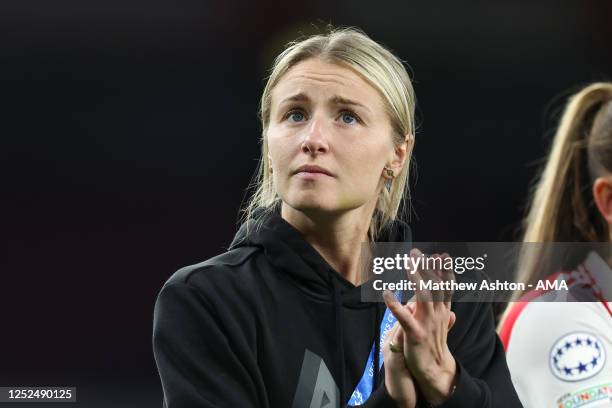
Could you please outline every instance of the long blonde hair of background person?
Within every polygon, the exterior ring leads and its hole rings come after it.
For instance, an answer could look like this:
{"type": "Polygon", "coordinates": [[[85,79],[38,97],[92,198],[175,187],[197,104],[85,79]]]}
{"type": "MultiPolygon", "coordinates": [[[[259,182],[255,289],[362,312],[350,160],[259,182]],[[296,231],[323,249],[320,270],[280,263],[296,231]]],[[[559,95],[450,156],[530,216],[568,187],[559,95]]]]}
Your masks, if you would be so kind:
{"type": "MultiPolygon", "coordinates": [[[[251,184],[255,189],[243,212],[243,222],[254,217],[255,211],[271,212],[282,202],[274,190],[272,174],[268,159],[268,147],[266,134],[270,118],[271,93],[281,77],[292,67],[304,60],[315,57],[327,62],[348,66],[360,74],[381,94],[393,128],[393,143],[397,146],[405,142],[406,134],[414,137],[415,95],[411,81],[402,62],[388,50],[368,37],[356,28],[330,29],[330,34],[313,36],[305,40],[292,42],[275,60],[262,95],[260,105],[260,118],[262,126],[261,143],[262,147],[258,170],[251,184]]],[[[411,154],[414,143],[408,143],[407,163],[380,195],[369,227],[368,236],[373,241],[386,226],[397,217],[402,203],[404,212],[409,202],[409,171],[411,154]]]]}
{"type": "MultiPolygon", "coordinates": [[[[547,161],[532,191],[532,197],[527,215],[523,221],[524,235],[522,241],[526,243],[569,242],[609,242],[610,238],[608,225],[599,212],[594,201],[592,185],[596,178],[612,173],[612,83],[601,82],[589,85],[570,97],[555,135],[547,161]]],[[[545,245],[535,245],[525,244],[518,260],[517,281],[533,284],[547,275],[557,271],[551,248],[545,245]]],[[[517,300],[523,293],[516,293],[513,300],[517,300]]]]}

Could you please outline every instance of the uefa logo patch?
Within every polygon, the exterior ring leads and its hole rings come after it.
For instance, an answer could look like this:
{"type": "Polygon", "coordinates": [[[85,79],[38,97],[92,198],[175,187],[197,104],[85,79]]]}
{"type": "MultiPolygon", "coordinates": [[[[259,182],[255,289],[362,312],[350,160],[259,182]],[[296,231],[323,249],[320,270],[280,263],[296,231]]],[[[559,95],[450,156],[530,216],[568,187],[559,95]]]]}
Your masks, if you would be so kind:
{"type": "Polygon", "coordinates": [[[583,332],[574,332],[563,336],[557,341],[550,350],[550,366],[553,373],[556,377],[564,381],[580,381],[592,377],[602,370],[604,366],[606,356],[603,344],[597,337],[592,334],[583,332]]]}

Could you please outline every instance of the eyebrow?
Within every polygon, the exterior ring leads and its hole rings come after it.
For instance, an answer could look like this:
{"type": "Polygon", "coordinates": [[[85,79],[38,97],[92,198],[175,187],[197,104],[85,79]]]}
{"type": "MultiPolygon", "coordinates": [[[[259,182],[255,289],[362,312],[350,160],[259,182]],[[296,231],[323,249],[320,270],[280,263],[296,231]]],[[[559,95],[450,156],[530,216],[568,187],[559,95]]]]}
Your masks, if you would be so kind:
{"type": "MultiPolygon", "coordinates": [[[[363,108],[369,112],[370,110],[368,107],[356,101],[342,97],[338,95],[334,95],[329,101],[333,104],[340,105],[357,106],[363,108]]],[[[300,102],[309,101],[310,99],[306,94],[302,93],[298,93],[294,95],[286,98],[280,103],[293,102],[300,102]]]]}
{"type": "Polygon", "coordinates": [[[336,95],[331,100],[334,104],[356,106],[360,107],[370,112],[369,108],[362,104],[356,101],[341,97],[336,95]]]}

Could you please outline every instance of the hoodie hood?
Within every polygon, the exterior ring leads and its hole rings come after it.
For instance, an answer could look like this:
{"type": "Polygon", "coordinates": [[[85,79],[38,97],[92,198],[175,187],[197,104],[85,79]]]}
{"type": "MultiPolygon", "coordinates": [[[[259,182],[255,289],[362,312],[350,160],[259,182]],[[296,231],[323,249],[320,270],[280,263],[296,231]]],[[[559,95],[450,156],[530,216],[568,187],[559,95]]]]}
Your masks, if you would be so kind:
{"type": "MultiPolygon", "coordinates": [[[[270,262],[276,267],[291,275],[294,280],[299,280],[299,286],[311,296],[321,299],[329,299],[332,294],[332,289],[334,284],[340,287],[344,295],[345,303],[359,302],[360,294],[359,288],[342,277],[311,245],[298,230],[281,217],[278,212],[265,214],[255,213],[255,219],[250,219],[241,225],[232,242],[229,249],[247,246],[256,246],[261,248],[270,262]],[[259,218],[260,227],[255,220],[259,218]]],[[[411,228],[405,222],[397,220],[383,230],[377,242],[412,242],[411,228]]]]}

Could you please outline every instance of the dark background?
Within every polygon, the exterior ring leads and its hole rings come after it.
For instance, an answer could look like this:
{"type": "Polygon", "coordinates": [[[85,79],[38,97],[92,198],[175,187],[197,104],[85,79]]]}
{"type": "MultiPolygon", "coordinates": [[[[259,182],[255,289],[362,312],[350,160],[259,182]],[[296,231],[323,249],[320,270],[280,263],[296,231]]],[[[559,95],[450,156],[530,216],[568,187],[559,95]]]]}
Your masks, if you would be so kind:
{"type": "Polygon", "coordinates": [[[73,1],[37,1],[3,2],[0,8],[1,207],[0,385],[76,385],[80,407],[160,407],[162,395],[151,350],[152,309],[158,289],[176,269],[222,252],[234,234],[238,209],[257,163],[259,130],[257,107],[267,70],[284,43],[325,24],[356,25],[397,52],[413,69],[420,121],[414,158],[418,165],[418,179],[412,183],[416,216],[412,221],[415,241],[514,241],[529,186],[568,90],[592,81],[611,78],[612,63],[610,1],[463,2],[318,1],[294,2],[270,0],[237,2],[180,0],[175,2],[73,1]]]}

